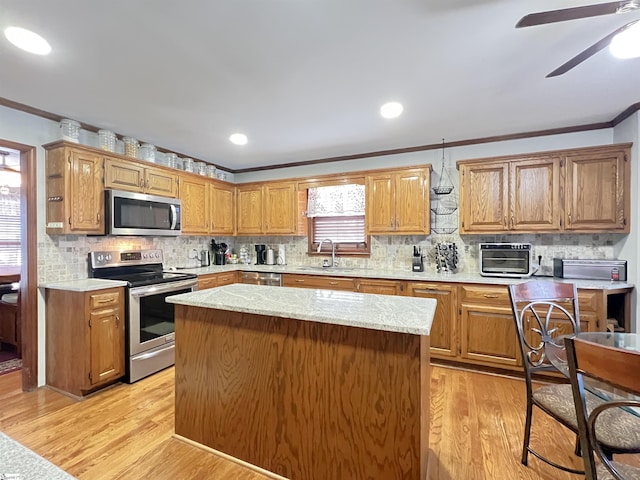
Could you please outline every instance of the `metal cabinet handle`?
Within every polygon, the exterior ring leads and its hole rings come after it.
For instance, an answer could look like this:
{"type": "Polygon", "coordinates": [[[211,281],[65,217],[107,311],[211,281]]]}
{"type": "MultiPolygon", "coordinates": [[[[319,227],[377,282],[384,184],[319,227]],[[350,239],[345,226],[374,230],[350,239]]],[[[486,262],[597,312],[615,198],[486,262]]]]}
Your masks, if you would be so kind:
{"type": "Polygon", "coordinates": [[[296,281],[296,283],[304,283],[305,280],[299,279],[298,279],[294,281],[296,281]]]}
{"type": "Polygon", "coordinates": [[[486,298],[490,298],[492,299],[499,298],[498,295],[492,294],[484,294],[483,296],[486,298]]]}
{"type": "Polygon", "coordinates": [[[439,290],[435,288],[418,288],[420,289],[415,289],[412,291],[417,292],[423,292],[428,293],[435,292],[439,292],[439,290]]]}
{"type": "Polygon", "coordinates": [[[338,282],[334,281],[328,282],[330,285],[338,285],[338,282]]]}

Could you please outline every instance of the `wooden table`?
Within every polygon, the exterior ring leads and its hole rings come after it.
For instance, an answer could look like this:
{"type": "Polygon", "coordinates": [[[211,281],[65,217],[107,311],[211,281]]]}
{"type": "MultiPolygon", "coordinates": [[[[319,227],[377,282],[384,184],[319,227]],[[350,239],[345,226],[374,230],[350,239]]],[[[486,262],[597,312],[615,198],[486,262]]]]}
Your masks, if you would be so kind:
{"type": "Polygon", "coordinates": [[[6,284],[20,281],[21,266],[0,266],[0,284],[6,284]]]}
{"type": "Polygon", "coordinates": [[[424,480],[427,476],[430,390],[429,333],[436,302],[430,299],[293,288],[235,284],[171,297],[167,300],[176,304],[176,385],[175,430],[176,435],[261,471],[271,477],[299,480],[318,480],[395,479],[424,480]],[[392,331],[396,320],[410,332],[392,331]],[[406,326],[416,319],[417,330],[406,326]],[[389,329],[382,329],[388,316],[389,329]],[[358,319],[371,327],[362,327],[358,319]]]}

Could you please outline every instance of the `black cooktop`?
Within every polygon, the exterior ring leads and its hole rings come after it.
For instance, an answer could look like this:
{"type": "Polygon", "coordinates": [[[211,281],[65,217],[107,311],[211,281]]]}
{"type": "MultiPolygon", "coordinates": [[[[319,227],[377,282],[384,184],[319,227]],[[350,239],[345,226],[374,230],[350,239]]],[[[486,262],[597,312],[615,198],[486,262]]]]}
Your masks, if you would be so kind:
{"type": "Polygon", "coordinates": [[[114,280],[126,281],[129,287],[145,286],[195,278],[198,276],[194,274],[157,271],[144,271],[142,272],[114,272],[98,277],[101,278],[108,278],[114,280]]]}

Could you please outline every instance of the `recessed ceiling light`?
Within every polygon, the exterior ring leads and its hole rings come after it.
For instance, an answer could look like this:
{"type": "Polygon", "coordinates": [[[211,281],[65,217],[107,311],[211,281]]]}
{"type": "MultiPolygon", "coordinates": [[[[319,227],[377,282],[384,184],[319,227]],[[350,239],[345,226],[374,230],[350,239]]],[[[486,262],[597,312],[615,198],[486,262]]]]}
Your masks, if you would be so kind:
{"type": "Polygon", "coordinates": [[[403,107],[401,103],[395,102],[388,102],[383,105],[380,109],[380,114],[385,118],[389,119],[398,117],[403,111],[403,107]]]}
{"type": "Polygon", "coordinates": [[[229,138],[229,140],[233,143],[237,145],[243,145],[247,144],[248,141],[247,136],[241,133],[233,133],[229,138]]]}
{"type": "Polygon", "coordinates": [[[640,56],[640,20],[630,27],[617,34],[612,40],[609,47],[611,54],[618,58],[623,59],[634,58],[640,56]]]}
{"type": "Polygon", "coordinates": [[[48,55],[51,51],[51,47],[47,41],[43,37],[29,30],[18,27],[15,27],[7,27],[4,31],[5,36],[12,44],[21,49],[34,54],[41,55],[48,55]]]}

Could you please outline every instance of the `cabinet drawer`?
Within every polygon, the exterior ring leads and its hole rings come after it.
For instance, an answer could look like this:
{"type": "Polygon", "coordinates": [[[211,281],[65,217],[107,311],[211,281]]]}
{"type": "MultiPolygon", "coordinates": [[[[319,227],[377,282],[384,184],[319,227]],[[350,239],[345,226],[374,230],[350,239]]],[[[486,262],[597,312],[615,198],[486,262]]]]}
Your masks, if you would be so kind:
{"type": "Polygon", "coordinates": [[[215,274],[212,275],[204,276],[199,276],[198,279],[198,289],[201,290],[217,287],[217,279],[215,274]]]}
{"type": "Polygon", "coordinates": [[[460,298],[461,302],[466,303],[496,304],[503,306],[510,307],[511,303],[507,286],[464,285],[460,287],[460,298]]]}
{"type": "Polygon", "coordinates": [[[237,282],[236,277],[236,272],[229,272],[231,273],[219,274],[217,276],[217,286],[221,286],[235,283],[237,282]]]}
{"type": "Polygon", "coordinates": [[[350,278],[332,277],[305,275],[283,275],[283,286],[309,288],[329,289],[338,290],[344,290],[355,291],[355,280],[350,278]]]}
{"type": "Polygon", "coordinates": [[[100,308],[108,307],[116,305],[119,303],[119,292],[107,292],[109,293],[90,294],[90,309],[92,310],[100,308]]]}

